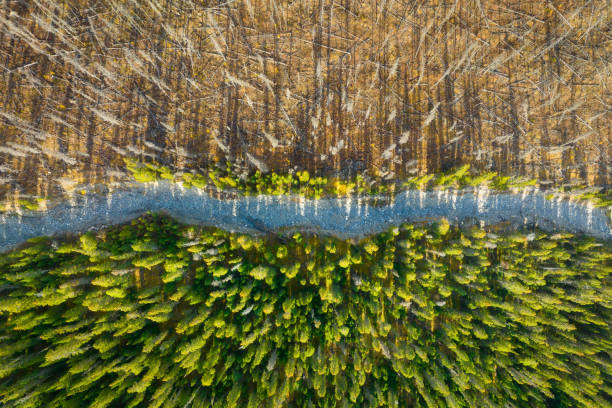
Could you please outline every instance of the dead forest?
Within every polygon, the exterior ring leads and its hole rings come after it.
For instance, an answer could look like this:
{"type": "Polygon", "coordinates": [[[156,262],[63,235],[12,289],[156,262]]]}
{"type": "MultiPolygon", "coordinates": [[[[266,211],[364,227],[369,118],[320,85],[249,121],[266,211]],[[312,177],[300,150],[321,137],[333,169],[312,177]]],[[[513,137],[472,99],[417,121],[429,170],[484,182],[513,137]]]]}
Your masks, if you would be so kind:
{"type": "Polygon", "coordinates": [[[98,181],[120,176],[124,157],[154,160],[178,170],[198,169],[228,161],[243,169],[287,171],[295,167],[319,173],[350,174],[367,170],[385,178],[444,171],[468,162],[476,169],[538,178],[545,184],[581,182],[607,186],[612,180],[611,146],[612,5],[609,0],[294,0],[205,1],[201,0],[0,0],[0,190],[4,196],[11,193],[46,195],[58,188],[58,180],[98,181]]]}

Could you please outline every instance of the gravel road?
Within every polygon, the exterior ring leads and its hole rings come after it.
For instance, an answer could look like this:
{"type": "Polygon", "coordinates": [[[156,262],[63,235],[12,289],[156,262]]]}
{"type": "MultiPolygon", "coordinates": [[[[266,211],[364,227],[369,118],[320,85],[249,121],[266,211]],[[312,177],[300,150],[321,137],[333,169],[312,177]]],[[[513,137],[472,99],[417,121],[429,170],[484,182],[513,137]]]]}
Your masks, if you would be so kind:
{"type": "Polygon", "coordinates": [[[412,190],[400,193],[392,200],[381,197],[359,198],[355,197],[312,200],[294,196],[266,196],[216,197],[196,188],[186,189],[179,184],[161,181],[147,184],[130,184],[112,189],[103,194],[72,195],[67,199],[53,205],[45,212],[24,212],[20,214],[4,214],[0,216],[0,251],[6,251],[32,237],[82,231],[95,227],[123,223],[148,211],[163,211],[183,222],[214,226],[232,231],[260,233],[264,231],[299,230],[331,235],[343,238],[358,238],[382,231],[406,221],[425,221],[443,217],[454,223],[477,221],[487,225],[508,222],[516,228],[526,225],[535,225],[547,231],[566,231],[581,233],[612,241],[612,230],[606,208],[595,208],[589,203],[566,199],[547,200],[544,193],[534,188],[525,188],[519,193],[499,193],[483,188],[424,192],[412,190]]]}

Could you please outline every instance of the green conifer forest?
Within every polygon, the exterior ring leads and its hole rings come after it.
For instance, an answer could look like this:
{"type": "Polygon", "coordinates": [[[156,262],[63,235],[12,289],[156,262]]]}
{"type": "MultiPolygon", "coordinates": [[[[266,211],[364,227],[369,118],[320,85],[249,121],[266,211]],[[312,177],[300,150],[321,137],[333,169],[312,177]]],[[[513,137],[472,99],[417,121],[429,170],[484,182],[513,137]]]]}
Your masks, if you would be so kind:
{"type": "Polygon", "coordinates": [[[398,407],[609,407],[612,396],[612,309],[612,249],[609,243],[566,233],[546,234],[538,230],[510,231],[450,226],[445,220],[432,224],[406,224],[357,242],[299,233],[254,236],[181,224],[162,214],[149,214],[127,224],[72,237],[34,239],[14,251],[0,255],[0,407],[398,407]]]}

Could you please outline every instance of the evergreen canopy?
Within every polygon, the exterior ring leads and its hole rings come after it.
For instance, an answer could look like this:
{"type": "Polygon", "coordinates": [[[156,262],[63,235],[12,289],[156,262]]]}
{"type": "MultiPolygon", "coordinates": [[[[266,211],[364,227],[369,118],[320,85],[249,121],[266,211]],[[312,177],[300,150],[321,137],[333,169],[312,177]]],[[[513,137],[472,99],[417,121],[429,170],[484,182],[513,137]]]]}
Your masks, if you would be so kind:
{"type": "Polygon", "coordinates": [[[60,242],[46,238],[32,240],[27,246],[0,257],[0,405],[7,407],[352,407],[607,407],[611,397],[611,251],[609,245],[568,234],[546,235],[536,230],[500,236],[477,228],[459,230],[443,222],[426,226],[404,225],[357,243],[308,235],[254,237],[220,230],[181,225],[161,215],[148,215],[121,227],[60,242]]]}

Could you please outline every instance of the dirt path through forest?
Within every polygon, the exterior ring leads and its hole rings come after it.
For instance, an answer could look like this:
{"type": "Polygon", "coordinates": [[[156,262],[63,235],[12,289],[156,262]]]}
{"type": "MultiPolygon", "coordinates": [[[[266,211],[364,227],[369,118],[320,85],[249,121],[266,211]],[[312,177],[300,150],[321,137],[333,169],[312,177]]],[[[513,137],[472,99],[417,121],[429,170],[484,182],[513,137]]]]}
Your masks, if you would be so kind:
{"type": "Polygon", "coordinates": [[[0,216],[0,251],[7,250],[32,237],[82,231],[95,227],[120,224],[149,211],[163,211],[183,222],[214,226],[228,230],[249,232],[298,230],[332,235],[343,238],[358,238],[382,231],[405,221],[424,221],[445,217],[452,223],[478,222],[488,225],[505,222],[516,228],[526,225],[535,225],[547,231],[567,231],[586,234],[605,240],[612,240],[612,229],[606,208],[597,208],[588,203],[565,199],[546,200],[545,193],[532,188],[526,188],[519,194],[494,192],[483,188],[464,190],[428,191],[408,191],[400,193],[393,200],[369,197],[359,198],[355,197],[312,200],[294,196],[252,196],[218,199],[196,188],[186,189],[179,185],[163,181],[142,185],[135,184],[109,191],[105,194],[74,195],[69,199],[56,204],[44,212],[25,212],[21,214],[4,214],[0,216]]]}

